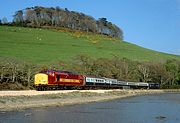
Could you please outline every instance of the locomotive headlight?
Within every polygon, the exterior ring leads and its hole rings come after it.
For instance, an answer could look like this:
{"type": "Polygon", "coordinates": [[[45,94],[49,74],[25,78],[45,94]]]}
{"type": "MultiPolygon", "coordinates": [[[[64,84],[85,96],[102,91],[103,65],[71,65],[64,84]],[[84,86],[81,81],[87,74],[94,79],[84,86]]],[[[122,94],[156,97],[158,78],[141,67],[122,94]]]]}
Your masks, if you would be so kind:
{"type": "Polygon", "coordinates": [[[47,80],[42,80],[39,82],[41,82],[45,83],[46,81],[47,80]]]}

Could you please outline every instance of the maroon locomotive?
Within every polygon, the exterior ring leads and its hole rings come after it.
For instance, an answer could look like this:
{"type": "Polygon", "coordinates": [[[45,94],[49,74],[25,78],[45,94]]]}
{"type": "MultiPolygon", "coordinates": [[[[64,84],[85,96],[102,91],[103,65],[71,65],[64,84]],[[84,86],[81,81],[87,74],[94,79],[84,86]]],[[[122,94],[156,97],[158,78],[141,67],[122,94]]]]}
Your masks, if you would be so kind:
{"type": "Polygon", "coordinates": [[[79,74],[72,73],[72,72],[56,70],[45,70],[35,75],[35,81],[34,83],[37,90],[41,90],[57,88],[63,89],[66,88],[77,88],[75,89],[83,87],[85,84],[84,76],[79,74]]]}

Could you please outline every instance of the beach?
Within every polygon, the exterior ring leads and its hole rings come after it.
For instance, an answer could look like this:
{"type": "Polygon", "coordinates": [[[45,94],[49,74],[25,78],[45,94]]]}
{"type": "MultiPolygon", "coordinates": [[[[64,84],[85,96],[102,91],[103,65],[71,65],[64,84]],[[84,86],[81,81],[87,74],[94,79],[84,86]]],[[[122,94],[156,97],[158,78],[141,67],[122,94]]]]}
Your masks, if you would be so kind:
{"type": "Polygon", "coordinates": [[[56,106],[70,105],[77,104],[85,103],[102,101],[106,101],[120,98],[124,98],[132,96],[143,95],[153,94],[166,93],[176,93],[180,92],[180,90],[128,90],[116,89],[112,89],[110,90],[66,90],[46,91],[27,90],[23,91],[0,91],[0,111],[19,110],[29,108],[43,107],[56,106]]]}

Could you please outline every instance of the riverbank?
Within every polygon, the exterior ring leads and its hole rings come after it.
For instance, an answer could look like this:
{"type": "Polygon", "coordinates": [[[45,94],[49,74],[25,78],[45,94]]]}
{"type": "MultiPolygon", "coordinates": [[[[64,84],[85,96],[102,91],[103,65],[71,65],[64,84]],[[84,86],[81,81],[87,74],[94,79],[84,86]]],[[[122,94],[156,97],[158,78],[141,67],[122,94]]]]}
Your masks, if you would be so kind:
{"type": "Polygon", "coordinates": [[[180,90],[121,90],[118,89],[114,90],[70,90],[50,91],[37,91],[33,90],[21,91],[0,91],[0,111],[17,110],[19,110],[27,108],[44,107],[51,106],[58,106],[69,105],[85,103],[92,102],[102,101],[111,100],[119,98],[123,98],[131,96],[141,95],[154,94],[176,92],[180,92],[180,90]]]}

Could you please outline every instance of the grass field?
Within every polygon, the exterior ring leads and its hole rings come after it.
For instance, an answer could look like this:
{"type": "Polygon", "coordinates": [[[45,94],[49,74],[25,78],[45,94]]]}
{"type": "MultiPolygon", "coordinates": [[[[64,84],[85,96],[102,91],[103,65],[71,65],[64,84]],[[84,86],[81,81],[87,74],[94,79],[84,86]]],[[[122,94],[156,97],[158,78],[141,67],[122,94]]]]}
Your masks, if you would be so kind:
{"type": "Polygon", "coordinates": [[[104,36],[93,34],[86,34],[78,32],[70,33],[72,32],[66,32],[54,30],[31,28],[16,27],[0,26],[0,57],[15,57],[19,59],[27,61],[31,61],[35,63],[47,63],[57,61],[59,60],[64,61],[71,61],[76,55],[82,54],[90,56],[96,58],[110,58],[114,56],[123,57],[133,60],[144,61],[164,61],[168,59],[175,59],[180,60],[180,56],[172,55],[158,52],[143,48],[133,44],[104,36]]]}

